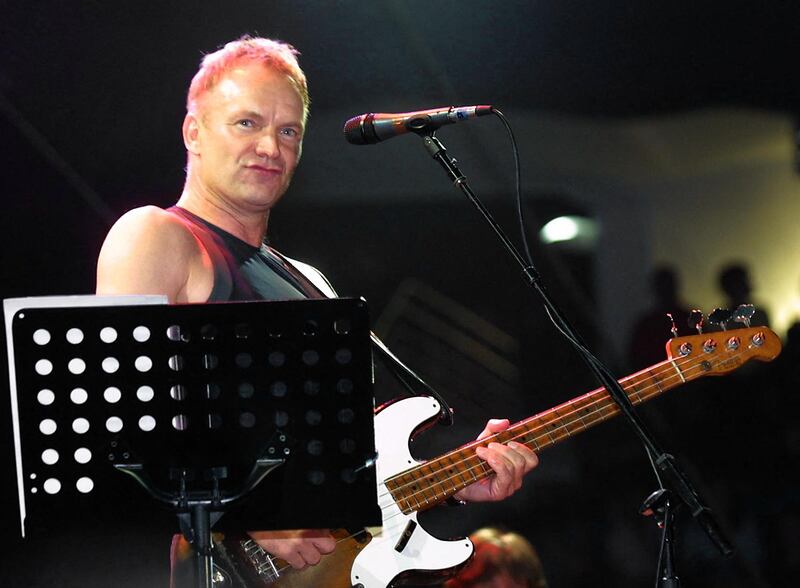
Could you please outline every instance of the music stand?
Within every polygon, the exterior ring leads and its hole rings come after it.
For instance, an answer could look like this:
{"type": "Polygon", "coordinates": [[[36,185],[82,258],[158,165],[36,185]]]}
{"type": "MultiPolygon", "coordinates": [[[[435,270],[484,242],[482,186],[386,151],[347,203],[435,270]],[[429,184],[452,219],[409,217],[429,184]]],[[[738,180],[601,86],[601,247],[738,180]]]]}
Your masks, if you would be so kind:
{"type": "Polygon", "coordinates": [[[211,526],[226,512],[224,523],[250,529],[327,528],[380,525],[376,494],[371,353],[367,304],[361,299],[226,303],[197,305],[136,304],[87,307],[72,296],[63,306],[41,305],[36,298],[5,300],[22,534],[48,530],[51,519],[99,515],[117,523],[133,484],[119,471],[132,475],[151,497],[178,514],[183,534],[196,546],[198,586],[211,586],[211,526]]]}

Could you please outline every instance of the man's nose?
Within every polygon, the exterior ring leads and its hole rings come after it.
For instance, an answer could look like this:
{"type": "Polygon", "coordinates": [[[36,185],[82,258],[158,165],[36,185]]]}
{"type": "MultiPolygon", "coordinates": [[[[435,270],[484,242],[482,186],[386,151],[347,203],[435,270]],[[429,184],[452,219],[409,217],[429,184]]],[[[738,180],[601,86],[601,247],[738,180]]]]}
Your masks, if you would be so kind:
{"type": "Polygon", "coordinates": [[[267,132],[260,136],[256,144],[256,152],[259,157],[264,157],[270,159],[277,158],[280,152],[279,145],[277,138],[272,132],[267,132]]]}

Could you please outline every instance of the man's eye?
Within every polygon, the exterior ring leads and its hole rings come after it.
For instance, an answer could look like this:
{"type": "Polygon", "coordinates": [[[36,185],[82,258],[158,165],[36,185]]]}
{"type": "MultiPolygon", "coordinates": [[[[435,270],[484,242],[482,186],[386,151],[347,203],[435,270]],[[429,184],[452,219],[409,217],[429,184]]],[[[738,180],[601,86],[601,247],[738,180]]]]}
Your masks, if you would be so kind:
{"type": "Polygon", "coordinates": [[[254,128],[255,126],[255,122],[250,119],[244,119],[237,121],[237,125],[244,128],[254,128]]]}
{"type": "Polygon", "coordinates": [[[295,137],[299,136],[299,133],[296,129],[292,128],[285,128],[280,131],[283,135],[291,137],[295,137]]]}

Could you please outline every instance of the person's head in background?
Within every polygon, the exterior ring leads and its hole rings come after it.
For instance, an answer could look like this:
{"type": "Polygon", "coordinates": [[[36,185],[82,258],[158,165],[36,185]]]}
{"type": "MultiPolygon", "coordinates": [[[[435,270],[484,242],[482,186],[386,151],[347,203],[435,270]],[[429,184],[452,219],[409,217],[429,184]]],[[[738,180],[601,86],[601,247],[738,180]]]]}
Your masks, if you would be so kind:
{"type": "Polygon", "coordinates": [[[469,536],[475,546],[475,556],[466,567],[445,584],[445,588],[546,588],[547,584],[539,557],[534,548],[526,539],[519,534],[495,528],[487,527],[478,530],[469,536]]]}

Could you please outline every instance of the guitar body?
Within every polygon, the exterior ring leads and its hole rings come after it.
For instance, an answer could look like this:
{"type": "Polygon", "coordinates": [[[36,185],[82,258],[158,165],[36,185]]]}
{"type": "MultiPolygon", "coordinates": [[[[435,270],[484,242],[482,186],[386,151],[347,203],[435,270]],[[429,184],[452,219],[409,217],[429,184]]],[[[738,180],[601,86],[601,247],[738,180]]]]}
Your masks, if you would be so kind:
{"type": "MultiPolygon", "coordinates": [[[[421,571],[424,575],[451,575],[470,558],[473,552],[473,544],[466,538],[451,541],[440,540],[427,533],[417,522],[417,513],[403,514],[382,481],[378,488],[379,505],[382,511],[383,527],[356,557],[351,570],[350,580],[353,586],[361,585],[365,588],[386,588],[397,578],[397,584],[421,571]],[[402,538],[405,545],[401,550],[396,549],[402,538]],[[406,540],[403,536],[407,529],[410,533],[406,540]]],[[[440,406],[437,400],[422,396],[400,400],[384,408],[375,416],[376,448],[378,453],[377,468],[377,480],[385,480],[421,463],[412,458],[409,448],[409,441],[416,430],[433,421],[439,414],[440,406]]]]}
{"type": "MultiPolygon", "coordinates": [[[[384,588],[410,583],[438,582],[456,573],[469,559],[473,552],[473,544],[466,538],[450,541],[440,540],[427,533],[417,522],[417,513],[403,514],[383,482],[378,485],[378,501],[382,511],[382,528],[354,534],[342,529],[332,532],[338,541],[335,551],[323,557],[319,564],[299,571],[293,569],[285,562],[272,558],[259,549],[250,552],[244,545],[254,546],[252,541],[227,538],[219,543],[217,569],[223,578],[214,585],[248,588],[306,588],[313,587],[336,588],[384,588]],[[402,543],[402,550],[396,547],[402,543]]],[[[421,463],[411,458],[409,442],[413,434],[436,419],[440,410],[439,402],[429,397],[414,397],[400,400],[389,405],[375,415],[377,480],[384,480],[421,463]]]]}

